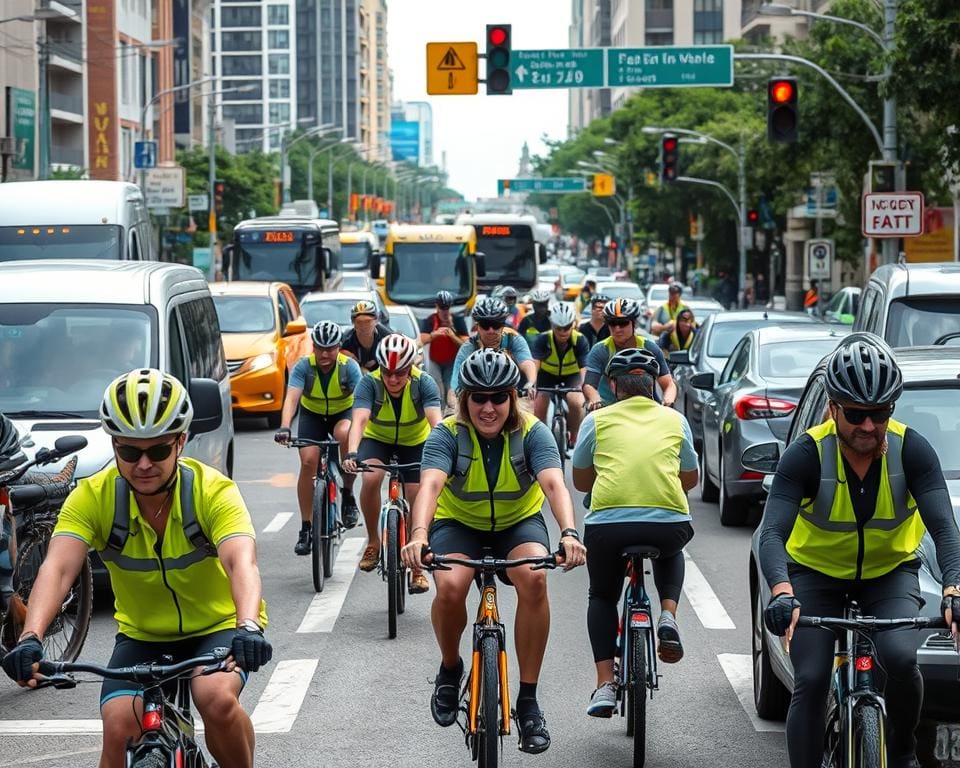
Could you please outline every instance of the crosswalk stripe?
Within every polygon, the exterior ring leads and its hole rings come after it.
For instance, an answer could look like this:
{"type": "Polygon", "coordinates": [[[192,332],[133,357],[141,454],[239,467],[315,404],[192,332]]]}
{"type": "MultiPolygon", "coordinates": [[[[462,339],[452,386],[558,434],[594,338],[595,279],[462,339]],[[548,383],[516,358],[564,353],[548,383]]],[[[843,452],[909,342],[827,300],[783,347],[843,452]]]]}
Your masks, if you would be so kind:
{"type": "Polygon", "coordinates": [[[751,654],[727,654],[718,654],[718,660],[741,705],[757,732],[783,732],[785,728],[783,723],[761,719],[756,713],[753,698],[753,670],[751,654]]]}
{"type": "Polygon", "coordinates": [[[705,629],[736,629],[733,622],[699,568],[688,553],[684,549],[684,555],[686,570],[683,591],[689,601],[705,629]]]}
{"type": "Polygon", "coordinates": [[[296,632],[305,633],[332,632],[357,569],[357,564],[365,545],[365,539],[361,537],[351,537],[342,541],[331,577],[326,582],[324,591],[314,596],[296,632]]]}
{"type": "Polygon", "coordinates": [[[280,531],[293,516],[293,512],[282,512],[276,514],[274,518],[263,528],[262,533],[275,533],[280,531]]]}
{"type": "Polygon", "coordinates": [[[318,665],[317,659],[279,661],[251,716],[256,733],[287,733],[291,730],[318,665]]]}

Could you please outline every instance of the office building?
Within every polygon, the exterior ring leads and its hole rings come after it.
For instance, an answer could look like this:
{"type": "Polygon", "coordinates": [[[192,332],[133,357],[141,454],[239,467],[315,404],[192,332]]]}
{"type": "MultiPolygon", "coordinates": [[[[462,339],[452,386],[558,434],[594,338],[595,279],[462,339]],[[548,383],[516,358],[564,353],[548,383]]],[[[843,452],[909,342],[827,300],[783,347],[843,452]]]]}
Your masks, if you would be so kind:
{"type": "Polygon", "coordinates": [[[424,167],[433,165],[433,119],[431,105],[426,102],[398,102],[393,106],[390,138],[391,150],[391,159],[396,162],[405,162],[424,167]]]}
{"type": "MultiPolygon", "coordinates": [[[[760,7],[771,0],[742,0],[741,25],[743,38],[750,41],[758,41],[766,38],[783,40],[786,36],[801,39],[806,38],[811,21],[808,17],[787,15],[775,16],[760,13],[760,7]]],[[[799,10],[827,13],[834,0],[789,0],[789,2],[783,3],[799,10]]]]}
{"type": "Polygon", "coordinates": [[[360,57],[360,131],[358,139],[363,147],[365,160],[385,162],[390,159],[391,81],[387,55],[387,0],[361,0],[359,11],[360,57]]]}
{"type": "MultiPolygon", "coordinates": [[[[173,49],[173,86],[178,87],[197,82],[211,75],[210,43],[210,10],[211,0],[173,0],[173,38],[178,42],[173,49]]],[[[174,95],[174,135],[176,148],[188,148],[197,144],[207,144],[204,129],[209,102],[199,94],[216,90],[213,84],[181,90],[174,95]]]]}

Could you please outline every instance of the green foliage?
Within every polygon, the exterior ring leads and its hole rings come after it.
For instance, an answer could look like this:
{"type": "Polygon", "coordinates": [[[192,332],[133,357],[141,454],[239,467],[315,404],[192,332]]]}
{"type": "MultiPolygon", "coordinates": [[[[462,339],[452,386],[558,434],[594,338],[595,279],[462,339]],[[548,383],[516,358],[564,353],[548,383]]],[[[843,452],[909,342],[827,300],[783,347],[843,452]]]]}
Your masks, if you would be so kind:
{"type": "Polygon", "coordinates": [[[53,168],[50,173],[50,179],[55,180],[79,180],[89,178],[87,170],[76,166],[53,168]]]}

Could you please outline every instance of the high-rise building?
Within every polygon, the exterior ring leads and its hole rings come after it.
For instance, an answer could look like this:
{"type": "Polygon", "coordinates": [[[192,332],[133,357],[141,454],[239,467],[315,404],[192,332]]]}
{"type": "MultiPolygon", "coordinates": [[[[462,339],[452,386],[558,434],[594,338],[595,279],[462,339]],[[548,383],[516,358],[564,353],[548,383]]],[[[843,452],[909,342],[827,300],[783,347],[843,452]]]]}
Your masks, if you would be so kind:
{"type": "MultiPolygon", "coordinates": [[[[602,47],[611,45],[611,0],[572,0],[571,23],[569,37],[571,48],[602,47]]],[[[569,120],[568,131],[572,136],[595,119],[609,115],[611,108],[611,99],[610,90],[605,88],[582,89],[578,88],[569,90],[569,120]]]]}
{"type": "Polygon", "coordinates": [[[392,160],[396,162],[408,162],[422,167],[433,165],[433,124],[432,109],[429,102],[398,102],[394,104],[392,111],[390,142],[392,160]]]}
{"type": "MultiPolygon", "coordinates": [[[[770,1],[768,0],[742,0],[741,23],[741,34],[744,39],[754,41],[766,38],[782,39],[787,36],[799,39],[806,39],[811,21],[809,17],[788,15],[779,16],[760,13],[760,6],[770,1]]],[[[799,10],[827,13],[834,0],[791,0],[790,6],[799,10]]]]}
{"type": "Polygon", "coordinates": [[[372,161],[389,161],[391,85],[387,56],[387,0],[361,0],[359,9],[360,85],[360,132],[358,138],[364,149],[365,158],[372,161]]]}
{"type": "MultiPolygon", "coordinates": [[[[173,50],[173,85],[178,87],[199,81],[211,75],[210,45],[210,5],[213,0],[173,0],[173,38],[177,43],[173,50]]],[[[174,132],[176,147],[183,148],[206,143],[204,131],[209,101],[198,97],[200,93],[215,91],[214,85],[203,87],[190,88],[177,92],[174,96],[174,132]]]]}

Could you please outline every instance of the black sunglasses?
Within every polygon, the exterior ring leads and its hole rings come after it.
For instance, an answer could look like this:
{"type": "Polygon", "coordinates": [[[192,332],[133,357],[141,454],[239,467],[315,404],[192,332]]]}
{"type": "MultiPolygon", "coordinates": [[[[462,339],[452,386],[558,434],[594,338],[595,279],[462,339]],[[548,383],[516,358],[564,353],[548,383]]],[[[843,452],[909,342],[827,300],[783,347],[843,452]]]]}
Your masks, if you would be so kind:
{"type": "Polygon", "coordinates": [[[495,321],[492,322],[488,321],[478,321],[477,323],[481,329],[488,330],[497,330],[501,329],[505,326],[505,322],[495,321]]]}
{"type": "Polygon", "coordinates": [[[562,331],[571,331],[573,327],[572,323],[567,325],[563,326],[554,326],[555,330],[562,331]]]}
{"type": "Polygon", "coordinates": [[[872,409],[854,409],[838,405],[843,414],[846,421],[853,425],[862,425],[868,417],[876,424],[887,422],[891,417],[894,410],[893,405],[872,409]]]}
{"type": "Polygon", "coordinates": [[[622,319],[615,320],[608,320],[607,323],[610,327],[625,327],[632,324],[632,320],[622,319]]]}
{"type": "Polygon", "coordinates": [[[171,454],[179,440],[179,435],[172,442],[154,445],[144,449],[139,448],[131,445],[114,443],[115,450],[119,458],[128,463],[137,463],[145,453],[151,462],[157,463],[167,459],[171,454]]]}
{"type": "Polygon", "coordinates": [[[483,405],[491,401],[495,405],[500,405],[505,403],[509,398],[509,392],[496,392],[494,393],[471,393],[470,398],[472,402],[478,405],[483,405]]]}

